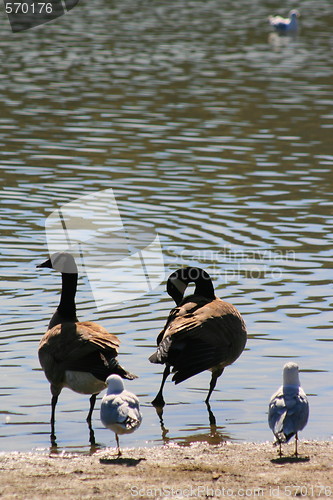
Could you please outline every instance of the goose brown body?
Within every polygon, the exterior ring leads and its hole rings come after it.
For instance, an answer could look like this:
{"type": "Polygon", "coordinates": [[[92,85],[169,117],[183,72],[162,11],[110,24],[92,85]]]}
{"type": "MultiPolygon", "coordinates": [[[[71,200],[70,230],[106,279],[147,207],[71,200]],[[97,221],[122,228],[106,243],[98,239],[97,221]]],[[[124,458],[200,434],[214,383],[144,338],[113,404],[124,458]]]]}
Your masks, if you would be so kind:
{"type": "Polygon", "coordinates": [[[67,387],[79,393],[88,394],[98,393],[106,387],[105,381],[110,372],[110,363],[117,356],[120,343],[117,337],[111,334],[103,327],[93,322],[63,322],[48,330],[40,341],[38,353],[40,362],[47,378],[52,385],[54,390],[58,389],[60,394],[62,387],[67,387]]]}
{"type": "Polygon", "coordinates": [[[94,435],[91,425],[91,419],[97,394],[106,388],[106,379],[111,374],[118,374],[123,378],[132,379],[137,377],[121,367],[116,358],[120,342],[116,336],[110,333],[102,326],[93,322],[79,322],[76,315],[75,297],[78,275],[74,259],[69,253],[57,253],[38,267],[54,268],[62,273],[62,286],[60,303],[49,324],[49,328],[40,341],[38,352],[40,363],[50,384],[52,399],[51,404],[52,408],[51,417],[51,441],[55,444],[55,409],[60,392],[65,387],[82,394],[90,394],[90,408],[87,419],[90,432],[90,442],[94,444],[94,435]],[[71,272],[67,272],[69,268],[71,272]]]}
{"type": "Polygon", "coordinates": [[[158,337],[158,353],[156,357],[160,363],[168,362],[173,368],[173,379],[176,384],[207,369],[214,370],[232,364],[239,356],[243,350],[246,342],[245,325],[238,311],[233,305],[218,298],[211,300],[194,295],[189,297],[178,307],[172,310],[165,327],[158,337]]]}
{"type": "Polygon", "coordinates": [[[231,304],[216,297],[213,288],[209,275],[199,268],[185,268],[177,271],[169,277],[167,289],[178,305],[171,310],[165,326],[157,338],[157,351],[149,358],[151,362],[165,364],[165,369],[160,390],[153,403],[156,406],[163,406],[164,402],[162,394],[164,383],[172,368],[173,376],[172,380],[177,384],[205,370],[210,370],[212,374],[209,392],[206,400],[207,404],[218,379],[225,367],[233,363],[240,355],[244,349],[247,337],[245,324],[238,310],[231,304]],[[187,285],[192,280],[196,286],[195,293],[183,299],[183,294],[187,285]],[[191,280],[191,274],[197,278],[191,280]]]}

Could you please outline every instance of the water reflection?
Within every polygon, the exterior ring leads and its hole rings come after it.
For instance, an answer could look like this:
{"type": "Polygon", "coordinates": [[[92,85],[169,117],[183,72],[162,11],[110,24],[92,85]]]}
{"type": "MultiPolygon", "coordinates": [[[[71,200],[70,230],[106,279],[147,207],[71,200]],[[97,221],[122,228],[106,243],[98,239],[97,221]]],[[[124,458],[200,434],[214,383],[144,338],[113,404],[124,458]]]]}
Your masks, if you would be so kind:
{"type": "MultiPolygon", "coordinates": [[[[213,276],[217,294],[236,305],[244,317],[250,334],[247,350],[218,385],[212,404],[219,432],[231,439],[265,440],[271,438],[266,419],[267,404],[286,358],[296,359],[304,373],[304,386],[310,395],[311,416],[304,438],[330,438],[331,364],[328,354],[332,339],[332,149],[332,113],[331,2],[308,1],[301,8],[301,30],[296,39],[278,40],[279,46],[270,44],[267,18],[272,8],[256,1],[228,2],[182,2],[176,6],[162,1],[154,5],[126,0],[119,5],[98,0],[93,5],[80,5],[58,22],[13,37],[2,15],[0,49],[2,56],[0,134],[1,285],[0,292],[3,298],[0,353],[1,443],[3,450],[41,448],[47,446],[49,427],[48,385],[40,369],[36,355],[38,342],[57,303],[58,283],[35,274],[35,265],[47,256],[44,221],[58,207],[89,193],[113,188],[123,221],[159,235],[167,274],[184,264],[202,266],[213,276]]],[[[171,304],[162,285],[145,296],[101,313],[96,309],[88,279],[80,276],[79,317],[93,319],[121,337],[120,361],[134,365],[140,378],[130,386],[143,402],[144,422],[137,434],[127,438],[127,446],[162,442],[159,421],[151,404],[162,374],[147,361],[171,304]]],[[[193,441],[211,433],[203,398],[209,374],[201,374],[176,391],[170,390],[165,416],[167,429],[177,442],[193,441]]],[[[87,399],[64,392],[58,415],[59,448],[89,452],[84,419],[87,399]]],[[[98,444],[108,446],[110,437],[99,425],[96,411],[94,426],[98,444]]]]}
{"type": "MultiPolygon", "coordinates": [[[[181,432],[185,432],[185,436],[169,436],[169,430],[165,425],[164,416],[165,408],[155,407],[157,417],[159,418],[161,430],[161,437],[163,444],[168,444],[173,441],[183,445],[189,445],[195,442],[208,442],[206,443],[217,445],[232,439],[231,435],[224,431],[225,427],[221,426],[217,426],[215,416],[211,409],[210,403],[206,403],[208,415],[209,427],[205,427],[203,424],[191,426],[187,425],[186,429],[180,429],[181,432]]],[[[167,410],[170,411],[169,405],[166,406],[167,410]]],[[[188,411],[192,411],[189,408],[188,411]]]]}

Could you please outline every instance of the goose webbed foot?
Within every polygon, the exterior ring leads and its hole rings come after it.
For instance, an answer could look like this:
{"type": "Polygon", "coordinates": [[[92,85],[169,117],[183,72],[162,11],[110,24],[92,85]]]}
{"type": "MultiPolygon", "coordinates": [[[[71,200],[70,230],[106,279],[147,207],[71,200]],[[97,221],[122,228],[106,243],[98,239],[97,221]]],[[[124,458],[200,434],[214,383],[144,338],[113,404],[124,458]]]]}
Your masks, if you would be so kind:
{"type": "Polygon", "coordinates": [[[152,402],[151,403],[155,408],[157,412],[160,408],[161,411],[163,409],[165,405],[165,401],[163,397],[161,390],[156,396],[152,402]]]}
{"type": "Polygon", "coordinates": [[[167,364],[164,370],[162,379],[161,386],[158,393],[155,398],[151,403],[155,408],[159,408],[163,409],[164,405],[165,407],[165,402],[163,396],[163,390],[165,382],[167,378],[170,373],[170,366],[168,365],[167,364]]]}

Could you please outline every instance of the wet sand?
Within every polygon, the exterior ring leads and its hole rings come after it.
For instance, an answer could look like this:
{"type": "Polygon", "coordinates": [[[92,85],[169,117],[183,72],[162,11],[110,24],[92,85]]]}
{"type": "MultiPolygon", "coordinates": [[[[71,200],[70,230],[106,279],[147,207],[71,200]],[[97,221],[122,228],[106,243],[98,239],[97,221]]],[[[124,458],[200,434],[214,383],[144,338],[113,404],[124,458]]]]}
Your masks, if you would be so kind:
{"type": "Polygon", "coordinates": [[[299,458],[288,456],[294,451],[294,442],[284,446],[284,455],[280,460],[276,448],[270,443],[226,443],[216,446],[201,443],[186,447],[171,445],[155,448],[123,449],[122,457],[116,458],[114,448],[98,450],[93,455],[84,455],[64,453],[10,453],[0,454],[0,498],[5,499],[87,499],[180,498],[228,498],[232,497],[287,498],[333,498],[333,442],[299,441],[299,458]]]}

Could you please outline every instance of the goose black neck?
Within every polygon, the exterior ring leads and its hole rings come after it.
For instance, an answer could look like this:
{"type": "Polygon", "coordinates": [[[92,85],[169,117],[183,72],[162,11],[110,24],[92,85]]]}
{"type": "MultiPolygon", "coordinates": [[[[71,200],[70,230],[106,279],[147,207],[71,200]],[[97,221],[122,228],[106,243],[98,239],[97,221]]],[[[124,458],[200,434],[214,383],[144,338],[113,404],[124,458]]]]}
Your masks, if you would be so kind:
{"type": "Polygon", "coordinates": [[[63,321],[77,321],[76,312],[75,298],[77,287],[78,274],[62,273],[62,286],[60,302],[57,310],[63,321]]]}
{"type": "Polygon", "coordinates": [[[204,297],[209,299],[213,299],[215,298],[215,294],[214,289],[211,278],[210,277],[205,271],[201,270],[203,272],[202,273],[195,282],[196,287],[195,288],[195,293],[196,295],[200,295],[204,297]]]}
{"type": "Polygon", "coordinates": [[[183,298],[185,290],[188,284],[192,282],[195,283],[195,294],[213,300],[215,297],[214,288],[210,276],[203,269],[195,267],[189,267],[183,268],[175,272],[169,277],[167,285],[167,290],[169,294],[175,301],[178,306],[183,298]]]}

